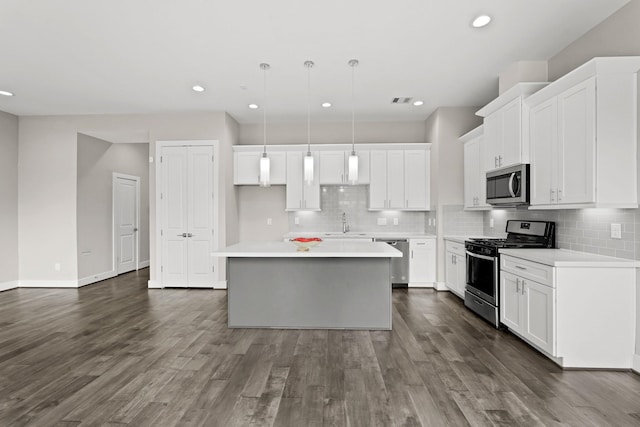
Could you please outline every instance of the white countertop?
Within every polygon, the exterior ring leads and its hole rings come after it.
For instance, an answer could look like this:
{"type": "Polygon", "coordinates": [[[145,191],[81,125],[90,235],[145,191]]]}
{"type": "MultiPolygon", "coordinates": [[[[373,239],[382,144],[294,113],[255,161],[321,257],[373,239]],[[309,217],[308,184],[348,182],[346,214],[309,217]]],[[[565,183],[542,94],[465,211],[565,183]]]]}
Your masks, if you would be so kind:
{"type": "Polygon", "coordinates": [[[402,257],[402,253],[396,249],[385,243],[340,241],[338,242],[327,240],[322,242],[308,251],[297,251],[297,246],[290,242],[248,242],[240,243],[224,248],[223,250],[211,253],[212,256],[221,257],[246,257],[251,258],[256,257],[263,258],[267,257],[318,258],[383,258],[402,257]]]}
{"type": "Polygon", "coordinates": [[[346,233],[338,232],[333,232],[319,231],[313,232],[305,231],[303,232],[290,232],[284,235],[283,238],[288,239],[298,237],[319,237],[324,239],[341,238],[387,238],[394,239],[424,238],[428,239],[437,237],[435,235],[416,232],[381,232],[351,231],[346,233]]]}
{"type": "Polygon", "coordinates": [[[565,249],[500,249],[499,253],[555,267],[607,267],[616,268],[625,267],[629,268],[640,267],[640,262],[638,261],[594,254],[585,252],[573,251],[565,249]]]}

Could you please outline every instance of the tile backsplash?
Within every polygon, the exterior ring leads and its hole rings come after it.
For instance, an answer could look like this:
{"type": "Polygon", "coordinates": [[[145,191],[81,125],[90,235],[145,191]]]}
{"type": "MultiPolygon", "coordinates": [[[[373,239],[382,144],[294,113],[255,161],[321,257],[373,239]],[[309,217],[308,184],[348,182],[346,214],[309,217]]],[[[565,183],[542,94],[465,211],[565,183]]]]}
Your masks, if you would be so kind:
{"type": "Polygon", "coordinates": [[[321,186],[321,211],[317,212],[306,211],[290,212],[288,216],[290,232],[318,231],[331,232],[342,231],[342,214],[345,213],[351,231],[402,232],[422,232],[435,233],[435,225],[431,228],[429,218],[435,218],[435,213],[396,211],[368,211],[368,186],[321,186]],[[386,221],[386,225],[380,225],[379,221],[386,221]],[[394,221],[397,217],[398,225],[394,225],[394,221]],[[297,218],[300,224],[295,224],[297,218]]]}
{"type": "Polygon", "coordinates": [[[483,235],[484,221],[483,212],[479,211],[465,211],[463,205],[445,205],[442,210],[443,214],[443,225],[444,235],[473,236],[483,235]]]}
{"type": "Polygon", "coordinates": [[[594,209],[538,211],[532,210],[517,209],[513,210],[495,210],[484,212],[484,234],[489,236],[500,237],[506,236],[506,221],[510,219],[541,220],[556,222],[556,247],[630,259],[636,259],[636,254],[640,255],[640,242],[636,237],[636,229],[640,229],[640,209],[594,209]],[[622,232],[620,239],[611,238],[611,223],[621,224],[622,232]],[[490,222],[492,218],[494,223],[492,228],[490,222]]]}

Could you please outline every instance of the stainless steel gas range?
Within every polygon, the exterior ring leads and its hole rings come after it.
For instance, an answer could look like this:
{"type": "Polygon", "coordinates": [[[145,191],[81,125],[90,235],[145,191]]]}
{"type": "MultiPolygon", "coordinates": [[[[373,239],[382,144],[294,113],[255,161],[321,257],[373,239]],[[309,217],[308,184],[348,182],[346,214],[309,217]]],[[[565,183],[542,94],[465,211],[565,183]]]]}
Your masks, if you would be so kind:
{"type": "Polygon", "coordinates": [[[539,221],[509,220],[506,227],[507,239],[472,239],[465,241],[467,270],[466,277],[465,305],[470,309],[491,323],[497,328],[500,326],[499,305],[500,271],[499,248],[555,248],[555,222],[539,221]]]}

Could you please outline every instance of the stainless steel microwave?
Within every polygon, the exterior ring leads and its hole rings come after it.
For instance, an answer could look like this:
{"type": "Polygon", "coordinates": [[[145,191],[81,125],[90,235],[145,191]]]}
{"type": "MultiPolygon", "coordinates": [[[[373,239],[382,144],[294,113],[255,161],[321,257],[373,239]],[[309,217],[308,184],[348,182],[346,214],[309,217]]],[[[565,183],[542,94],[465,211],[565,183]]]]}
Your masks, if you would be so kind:
{"type": "Polygon", "coordinates": [[[529,164],[521,164],[514,166],[508,167],[490,171],[486,173],[486,193],[487,203],[496,206],[509,206],[528,205],[530,200],[529,183],[529,164]]]}

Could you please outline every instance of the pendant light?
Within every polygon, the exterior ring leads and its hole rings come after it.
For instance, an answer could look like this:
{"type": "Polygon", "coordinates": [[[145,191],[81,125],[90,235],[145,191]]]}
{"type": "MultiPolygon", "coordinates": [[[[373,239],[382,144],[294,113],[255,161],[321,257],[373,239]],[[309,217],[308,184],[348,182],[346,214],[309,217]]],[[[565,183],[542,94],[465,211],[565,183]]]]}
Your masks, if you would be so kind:
{"type": "Polygon", "coordinates": [[[307,185],[312,185],[314,176],[314,158],[310,151],[310,77],[311,69],[314,65],[314,62],[309,60],[304,62],[304,65],[307,69],[307,137],[308,149],[303,162],[304,180],[307,185]]]}
{"type": "Polygon", "coordinates": [[[358,176],[358,158],[355,151],[355,108],[354,104],[355,80],[355,67],[358,66],[359,62],[357,59],[352,59],[347,63],[352,69],[352,98],[352,150],[348,158],[348,179],[349,183],[353,185],[357,184],[358,176]]]}
{"type": "Polygon", "coordinates": [[[263,112],[263,144],[264,148],[259,165],[260,168],[259,173],[259,180],[260,186],[266,187],[270,186],[270,160],[267,155],[266,148],[267,135],[266,128],[267,100],[267,86],[266,79],[267,72],[270,68],[270,65],[266,63],[261,63],[260,68],[263,72],[263,85],[264,89],[263,112]]]}

